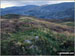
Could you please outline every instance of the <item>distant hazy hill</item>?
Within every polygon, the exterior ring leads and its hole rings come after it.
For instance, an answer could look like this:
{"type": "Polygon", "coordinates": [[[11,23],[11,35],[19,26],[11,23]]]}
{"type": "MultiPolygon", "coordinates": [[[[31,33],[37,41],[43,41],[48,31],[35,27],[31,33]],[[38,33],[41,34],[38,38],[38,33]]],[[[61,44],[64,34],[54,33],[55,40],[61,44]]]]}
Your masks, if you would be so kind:
{"type": "Polygon", "coordinates": [[[1,10],[1,15],[12,14],[17,14],[24,15],[24,12],[31,9],[38,7],[39,6],[33,5],[29,5],[25,6],[15,7],[10,7],[2,9],[1,10]]]}
{"type": "Polygon", "coordinates": [[[9,14],[18,14],[23,15],[34,16],[40,18],[53,19],[58,19],[69,18],[73,19],[74,15],[74,2],[70,2],[66,3],[63,3],[50,5],[36,6],[32,5],[19,7],[14,7],[2,9],[2,13],[1,11],[2,15],[9,14]]]}

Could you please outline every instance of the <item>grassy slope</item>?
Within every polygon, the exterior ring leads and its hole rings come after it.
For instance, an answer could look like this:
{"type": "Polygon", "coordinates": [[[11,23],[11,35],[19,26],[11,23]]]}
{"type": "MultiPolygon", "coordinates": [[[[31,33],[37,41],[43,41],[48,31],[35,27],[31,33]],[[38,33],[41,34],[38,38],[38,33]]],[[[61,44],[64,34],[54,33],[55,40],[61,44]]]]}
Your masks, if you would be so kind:
{"type": "Polygon", "coordinates": [[[11,55],[18,54],[16,55],[20,54],[19,55],[23,54],[27,55],[31,54],[29,55],[36,55],[34,54],[42,55],[57,54],[58,51],[74,51],[74,45],[73,47],[74,43],[74,39],[73,41],[74,38],[73,27],[65,25],[59,24],[54,23],[43,20],[38,19],[31,17],[22,17],[19,19],[9,19],[11,20],[7,19],[1,20],[2,24],[2,33],[1,31],[2,35],[2,37],[1,41],[2,39],[2,43],[1,46],[2,44],[1,50],[2,48],[2,54],[13,54],[11,55]]]}
{"type": "Polygon", "coordinates": [[[63,22],[62,24],[69,26],[75,27],[74,26],[74,22],[63,22]]]}

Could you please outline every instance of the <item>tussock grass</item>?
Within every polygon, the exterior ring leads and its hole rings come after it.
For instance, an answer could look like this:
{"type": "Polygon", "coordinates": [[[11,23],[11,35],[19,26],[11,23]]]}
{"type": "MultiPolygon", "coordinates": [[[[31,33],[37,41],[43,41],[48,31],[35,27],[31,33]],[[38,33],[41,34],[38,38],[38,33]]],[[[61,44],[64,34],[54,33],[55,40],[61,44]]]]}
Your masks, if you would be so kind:
{"type": "Polygon", "coordinates": [[[21,17],[20,19],[8,20],[1,21],[2,23],[2,27],[1,32],[2,30],[1,34],[2,32],[1,43],[2,41],[1,47],[2,51],[1,54],[4,55],[4,54],[7,55],[51,55],[55,54],[54,55],[58,53],[58,51],[74,51],[74,33],[72,28],[70,27],[72,26],[63,25],[50,22],[43,20],[38,19],[31,17],[21,17]]]}

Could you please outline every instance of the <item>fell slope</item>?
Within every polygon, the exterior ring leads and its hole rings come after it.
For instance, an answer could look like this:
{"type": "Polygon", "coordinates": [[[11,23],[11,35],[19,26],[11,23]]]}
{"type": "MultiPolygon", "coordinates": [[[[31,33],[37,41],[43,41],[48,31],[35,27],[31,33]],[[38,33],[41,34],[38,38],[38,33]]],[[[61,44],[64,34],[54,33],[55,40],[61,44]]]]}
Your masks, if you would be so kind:
{"type": "Polygon", "coordinates": [[[55,4],[49,5],[37,6],[33,5],[32,7],[32,5],[19,7],[14,7],[6,8],[1,10],[1,15],[12,14],[26,15],[33,16],[40,18],[47,19],[66,19],[67,18],[74,19],[74,2],[67,2],[65,3],[55,4]]]}
{"type": "Polygon", "coordinates": [[[74,36],[73,38],[74,34],[73,31],[73,27],[65,25],[58,24],[47,21],[41,19],[37,19],[33,17],[22,16],[18,19],[13,19],[15,18],[11,19],[0,19],[1,23],[2,23],[1,26],[2,24],[1,31],[1,36],[2,34],[1,41],[2,42],[1,47],[2,51],[1,54],[4,55],[4,54],[6,55],[10,54],[8,55],[50,55],[54,54],[54,55],[59,53],[59,51],[74,51],[74,36]]]}

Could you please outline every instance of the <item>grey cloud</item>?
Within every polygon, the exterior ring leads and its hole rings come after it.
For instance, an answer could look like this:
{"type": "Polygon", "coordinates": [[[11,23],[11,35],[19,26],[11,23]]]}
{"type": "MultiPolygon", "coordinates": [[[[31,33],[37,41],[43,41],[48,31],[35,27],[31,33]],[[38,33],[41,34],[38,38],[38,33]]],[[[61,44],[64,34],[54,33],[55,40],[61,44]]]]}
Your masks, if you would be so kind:
{"type": "Polygon", "coordinates": [[[48,3],[50,1],[46,0],[42,0],[44,1],[40,0],[34,0],[36,1],[32,0],[10,0],[12,1],[7,0],[3,0],[2,3],[11,3],[18,6],[25,5],[33,5],[31,4],[36,5],[43,5],[48,3]]]}
{"type": "MultiPolygon", "coordinates": [[[[66,2],[66,1],[70,1],[70,0],[61,0],[59,1],[59,0],[1,0],[1,5],[2,3],[10,3],[10,4],[14,4],[15,6],[24,6],[24,5],[45,5],[45,4],[55,4],[55,3],[60,3],[60,2],[63,2],[63,1],[66,2]]],[[[71,1],[72,1],[72,0],[71,1]]]]}

